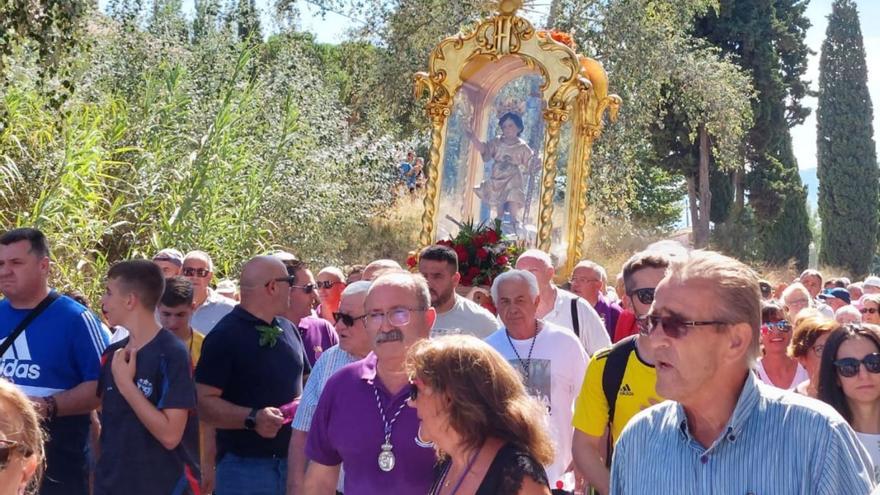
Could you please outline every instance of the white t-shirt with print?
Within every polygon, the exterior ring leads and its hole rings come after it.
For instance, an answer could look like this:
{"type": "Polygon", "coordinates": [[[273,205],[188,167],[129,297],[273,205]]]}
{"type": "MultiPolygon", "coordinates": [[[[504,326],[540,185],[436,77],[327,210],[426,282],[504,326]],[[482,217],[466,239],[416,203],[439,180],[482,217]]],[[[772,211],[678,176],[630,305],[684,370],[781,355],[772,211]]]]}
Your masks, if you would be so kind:
{"type": "Polygon", "coordinates": [[[553,309],[541,319],[573,331],[573,323],[571,307],[571,300],[577,300],[576,306],[579,323],[579,340],[590,357],[596,352],[611,345],[610,337],[603,322],[593,307],[584,299],[568,291],[557,288],[557,295],[553,309]]]}
{"type": "Polygon", "coordinates": [[[484,339],[499,329],[500,325],[498,321],[492,313],[469,299],[455,294],[455,302],[452,308],[444,313],[437,313],[431,333],[432,337],[454,334],[465,334],[484,339]]]}
{"type": "Polygon", "coordinates": [[[530,359],[529,352],[533,339],[519,340],[509,338],[506,329],[502,328],[488,337],[485,341],[499,352],[521,375],[525,375],[524,366],[529,368],[529,378],[526,384],[529,393],[543,403],[547,408],[549,415],[549,430],[555,446],[554,463],[545,467],[550,485],[554,488],[572,461],[571,444],[573,432],[572,420],[574,402],[580,390],[586,371],[588,356],[571,331],[548,322],[540,321],[540,330],[535,338],[530,359]]]}

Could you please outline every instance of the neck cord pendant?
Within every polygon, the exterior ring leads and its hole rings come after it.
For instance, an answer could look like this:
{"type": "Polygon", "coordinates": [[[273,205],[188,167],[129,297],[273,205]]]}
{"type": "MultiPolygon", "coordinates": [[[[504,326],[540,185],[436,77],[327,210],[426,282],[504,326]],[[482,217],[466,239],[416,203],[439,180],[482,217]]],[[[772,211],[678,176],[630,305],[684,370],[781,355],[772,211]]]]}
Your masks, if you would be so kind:
{"type": "Polygon", "coordinates": [[[531,363],[531,357],[537,336],[540,330],[540,328],[536,326],[536,330],[531,343],[528,354],[527,359],[523,360],[519,354],[515,346],[508,330],[506,328],[505,330],[508,341],[517,358],[518,359],[523,370],[524,379],[524,383],[528,389],[529,382],[531,363]]]}
{"type": "Polygon", "coordinates": [[[391,434],[393,425],[402,411],[406,406],[406,400],[401,405],[389,422],[386,418],[386,415],[379,396],[378,387],[373,383],[373,387],[380,415],[382,419],[384,428],[384,441],[380,448],[381,450],[378,456],[378,464],[380,469],[384,472],[389,472],[394,469],[396,462],[395,456],[392,451],[393,447],[391,443],[391,434]]]}

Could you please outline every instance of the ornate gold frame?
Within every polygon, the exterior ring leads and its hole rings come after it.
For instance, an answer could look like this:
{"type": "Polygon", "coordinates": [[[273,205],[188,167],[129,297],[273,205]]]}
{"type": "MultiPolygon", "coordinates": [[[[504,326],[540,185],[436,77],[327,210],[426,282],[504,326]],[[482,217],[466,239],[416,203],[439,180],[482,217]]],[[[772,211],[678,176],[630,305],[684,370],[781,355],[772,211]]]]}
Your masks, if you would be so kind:
{"type": "Polygon", "coordinates": [[[424,247],[433,243],[438,219],[440,182],[442,177],[447,125],[456,93],[461,89],[469,75],[477,72],[479,67],[511,56],[517,58],[532,71],[537,71],[543,77],[542,96],[546,105],[543,114],[545,122],[544,151],[538,220],[537,248],[550,252],[553,224],[553,198],[559,152],[558,147],[563,124],[573,116],[572,158],[569,164],[566,191],[567,224],[564,231],[568,243],[564,266],[557,272],[560,278],[567,277],[581,256],[586,220],[586,196],[590,171],[589,162],[593,143],[601,134],[606,110],[610,110],[611,121],[615,120],[621,101],[619,97],[607,93],[607,76],[601,65],[595,60],[579,55],[570,47],[553,39],[548,33],[536,31],[527,19],[517,16],[516,12],[521,6],[521,0],[501,0],[498,14],[481,21],[472,32],[446,38],[437,45],[430,55],[428,71],[415,73],[415,94],[417,98],[427,92],[428,100],[426,106],[432,129],[430,159],[425,171],[427,179],[420,243],[424,247]]]}

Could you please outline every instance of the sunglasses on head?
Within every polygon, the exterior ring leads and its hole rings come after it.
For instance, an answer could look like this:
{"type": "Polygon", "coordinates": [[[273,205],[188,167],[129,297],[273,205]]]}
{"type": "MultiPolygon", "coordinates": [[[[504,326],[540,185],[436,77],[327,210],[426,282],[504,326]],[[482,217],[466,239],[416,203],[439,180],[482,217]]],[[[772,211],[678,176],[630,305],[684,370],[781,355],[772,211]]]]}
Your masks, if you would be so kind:
{"type": "Polygon", "coordinates": [[[200,268],[184,267],[181,272],[183,276],[192,277],[204,278],[208,276],[211,272],[204,268],[200,268]]]}
{"type": "Polygon", "coordinates": [[[839,375],[847,378],[856,376],[859,372],[860,365],[864,364],[865,368],[869,373],[876,374],[880,374],[880,353],[872,353],[859,360],[855,358],[844,358],[834,361],[833,363],[839,375]]]}
{"type": "Polygon", "coordinates": [[[863,314],[874,314],[878,313],[878,309],[876,308],[861,308],[860,311],[863,314]]]}
{"type": "Polygon", "coordinates": [[[776,322],[771,322],[765,323],[761,325],[761,329],[762,335],[774,334],[787,333],[791,332],[792,328],[791,323],[785,320],[783,320],[776,322]]]}
{"type": "Polygon", "coordinates": [[[727,322],[715,321],[694,321],[686,320],[676,315],[669,316],[645,315],[637,319],[640,334],[647,336],[651,335],[658,325],[662,325],[663,332],[667,337],[675,339],[685,336],[690,329],[694,327],[716,325],[723,325],[727,322]]]}
{"type": "Polygon", "coordinates": [[[9,440],[0,440],[0,471],[6,468],[13,452],[20,451],[24,457],[29,457],[34,453],[29,449],[28,449],[21,444],[17,442],[9,440]]]}
{"type": "Polygon", "coordinates": [[[632,291],[628,294],[631,298],[634,294],[636,297],[642,304],[649,305],[653,303],[655,294],[655,288],[640,288],[632,291]]]}
{"type": "Polygon", "coordinates": [[[333,312],[332,315],[336,323],[341,322],[347,327],[352,327],[358,319],[359,320],[365,318],[367,314],[355,317],[345,313],[339,312],[333,312]]]}

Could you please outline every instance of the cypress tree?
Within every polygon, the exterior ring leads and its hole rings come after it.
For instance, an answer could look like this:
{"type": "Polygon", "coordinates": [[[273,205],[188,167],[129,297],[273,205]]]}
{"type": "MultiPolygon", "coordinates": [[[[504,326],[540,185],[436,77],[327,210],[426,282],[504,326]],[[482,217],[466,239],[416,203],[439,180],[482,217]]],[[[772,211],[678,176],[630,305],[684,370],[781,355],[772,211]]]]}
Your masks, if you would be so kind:
{"type": "Polygon", "coordinates": [[[820,59],[819,96],[817,114],[817,173],[819,181],[819,213],[822,224],[820,259],[823,263],[847,269],[855,275],[862,275],[868,271],[876,246],[878,215],[879,176],[872,125],[872,106],[867,86],[866,60],[857,8],[852,0],[834,0],[820,59]]]}

